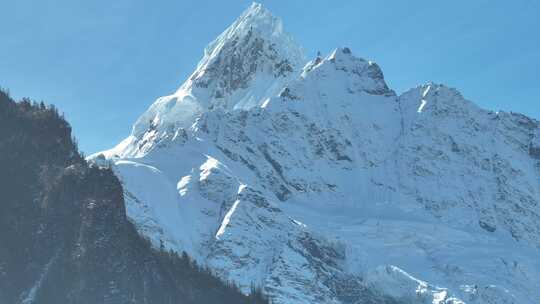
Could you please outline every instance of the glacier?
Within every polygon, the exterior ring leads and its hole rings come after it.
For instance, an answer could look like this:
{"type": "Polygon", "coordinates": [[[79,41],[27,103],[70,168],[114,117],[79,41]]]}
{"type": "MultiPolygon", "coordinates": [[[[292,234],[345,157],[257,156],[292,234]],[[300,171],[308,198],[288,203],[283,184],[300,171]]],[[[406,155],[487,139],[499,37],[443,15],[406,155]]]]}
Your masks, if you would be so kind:
{"type": "Polygon", "coordinates": [[[540,121],[516,113],[494,112],[480,108],[455,89],[436,83],[423,84],[399,95],[388,87],[378,64],[355,56],[349,48],[337,48],[326,57],[318,56],[307,63],[302,50],[284,30],[281,21],[255,2],[207,48],[194,73],[171,95],[159,98],[135,123],[130,135],[115,147],[88,157],[91,162],[112,168],[124,184],[127,214],[142,235],[173,250],[184,251],[222,278],[236,283],[247,293],[252,285],[261,286],[275,303],[395,303],[472,304],[536,303],[540,297],[540,121]]]}

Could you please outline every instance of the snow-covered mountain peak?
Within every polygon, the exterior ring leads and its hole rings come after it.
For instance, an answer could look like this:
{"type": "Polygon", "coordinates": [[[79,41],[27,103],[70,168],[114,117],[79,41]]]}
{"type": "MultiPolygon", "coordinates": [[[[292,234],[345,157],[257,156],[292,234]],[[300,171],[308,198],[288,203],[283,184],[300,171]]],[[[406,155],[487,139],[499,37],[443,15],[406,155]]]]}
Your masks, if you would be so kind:
{"type": "Polygon", "coordinates": [[[456,89],[445,85],[432,82],[418,86],[405,92],[399,97],[402,110],[406,118],[412,116],[416,119],[426,116],[431,116],[446,117],[450,116],[459,117],[474,115],[479,112],[488,112],[480,108],[474,103],[464,98],[462,94],[456,89]]]}
{"type": "Polygon", "coordinates": [[[109,154],[137,156],[143,155],[153,148],[156,141],[170,137],[180,129],[188,129],[205,112],[218,108],[228,111],[239,109],[249,109],[260,105],[269,97],[274,96],[283,88],[284,84],[298,76],[305,61],[302,49],[296,44],[291,36],[284,31],[281,20],[275,17],[260,4],[254,3],[235,21],[205,49],[204,54],[196,69],[174,94],[158,98],[145,113],[143,113],[134,125],[131,136],[109,154]]]}
{"type": "Polygon", "coordinates": [[[366,60],[362,58],[359,58],[353,55],[352,51],[347,47],[339,47],[335,49],[334,49],[328,57],[328,59],[334,61],[342,63],[348,63],[356,61],[360,61],[365,62],[366,60]]]}
{"type": "Polygon", "coordinates": [[[210,56],[214,53],[219,51],[220,43],[221,43],[227,40],[232,40],[254,34],[267,40],[274,40],[271,42],[285,42],[287,46],[297,48],[293,40],[288,34],[284,32],[282,20],[272,15],[271,12],[258,3],[253,3],[250,7],[245,10],[217,39],[210,43],[205,50],[205,54],[210,56]]]}
{"type": "Polygon", "coordinates": [[[318,57],[307,64],[304,68],[302,74],[303,78],[315,77],[316,78],[322,78],[331,77],[342,83],[349,83],[351,93],[361,91],[374,95],[380,95],[395,96],[394,91],[390,90],[385,82],[383,72],[377,64],[354,55],[348,47],[337,48],[325,58],[318,57]],[[314,76],[310,76],[310,74],[315,74],[314,76]],[[343,79],[348,79],[344,82],[343,79]]]}
{"type": "MultiPolygon", "coordinates": [[[[252,87],[258,72],[277,79],[288,77],[300,68],[304,61],[303,51],[289,34],[283,30],[282,21],[273,15],[260,4],[254,2],[242,15],[205,49],[204,56],[197,68],[188,81],[178,91],[182,91],[194,86],[200,88],[210,88],[214,98],[225,98],[240,89],[252,87]]],[[[253,106],[256,101],[235,102],[233,105],[225,104],[225,109],[228,106],[246,108],[253,106]]],[[[273,83],[267,79],[265,83],[273,83]]]]}

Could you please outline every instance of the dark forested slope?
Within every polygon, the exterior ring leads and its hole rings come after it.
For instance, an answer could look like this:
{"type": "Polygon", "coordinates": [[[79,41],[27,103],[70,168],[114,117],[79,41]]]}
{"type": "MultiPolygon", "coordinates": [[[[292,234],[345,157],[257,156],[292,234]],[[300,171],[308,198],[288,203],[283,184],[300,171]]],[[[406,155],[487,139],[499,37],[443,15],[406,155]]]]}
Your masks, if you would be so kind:
{"type": "Polygon", "coordinates": [[[88,165],[78,151],[76,143],[71,135],[71,128],[55,108],[24,100],[16,103],[4,91],[0,93],[0,303],[76,303],[80,304],[113,303],[266,303],[258,294],[250,298],[244,296],[235,288],[218,280],[206,270],[196,265],[186,256],[153,249],[148,242],[139,236],[133,226],[126,218],[121,184],[111,171],[88,165]]]}

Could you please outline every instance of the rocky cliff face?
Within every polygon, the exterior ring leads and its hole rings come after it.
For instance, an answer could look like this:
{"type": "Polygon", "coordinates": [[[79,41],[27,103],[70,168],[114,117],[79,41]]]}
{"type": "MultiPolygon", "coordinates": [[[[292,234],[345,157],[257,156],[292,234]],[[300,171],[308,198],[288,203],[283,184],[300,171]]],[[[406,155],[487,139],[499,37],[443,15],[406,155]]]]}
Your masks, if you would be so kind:
{"type": "Polygon", "coordinates": [[[0,303],[115,303],[266,303],[258,294],[249,298],[243,295],[234,287],[221,282],[207,271],[194,264],[188,257],[152,248],[149,242],[139,236],[134,227],[127,219],[121,184],[111,170],[88,166],[84,159],[79,155],[68,124],[53,108],[31,103],[27,100],[15,103],[4,92],[0,93],[0,232],[0,303]]]}
{"type": "Polygon", "coordinates": [[[114,149],[90,157],[110,165],[125,185],[128,215],[141,234],[174,250],[184,250],[223,278],[236,282],[246,290],[253,284],[260,285],[276,303],[534,303],[531,299],[540,298],[540,205],[539,122],[523,115],[482,110],[454,89],[431,82],[398,95],[386,85],[382,71],[375,63],[354,56],[349,48],[339,48],[324,58],[318,57],[299,68],[299,49],[281,29],[281,23],[255,3],[208,48],[198,68],[173,96],[158,99],[135,125],[132,134],[114,149]]]}

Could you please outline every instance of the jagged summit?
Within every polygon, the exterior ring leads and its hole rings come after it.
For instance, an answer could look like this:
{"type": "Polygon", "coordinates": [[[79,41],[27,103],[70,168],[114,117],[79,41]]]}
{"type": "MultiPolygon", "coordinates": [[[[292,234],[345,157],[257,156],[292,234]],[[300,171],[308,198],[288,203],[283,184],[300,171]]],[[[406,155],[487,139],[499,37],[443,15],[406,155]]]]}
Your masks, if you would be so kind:
{"type": "MultiPolygon", "coordinates": [[[[258,86],[257,90],[268,91],[268,85],[272,85],[272,79],[265,79],[264,83],[257,84],[260,77],[270,76],[278,80],[291,76],[294,72],[298,71],[304,61],[303,51],[294,41],[290,35],[283,31],[282,22],[259,4],[254,3],[227,29],[205,49],[205,53],[196,70],[189,79],[179,90],[181,92],[193,86],[210,90],[211,98],[224,99],[233,94],[238,90],[254,86],[253,82],[258,86]]],[[[255,96],[249,96],[251,100],[235,101],[233,105],[222,100],[218,102],[220,107],[229,108],[248,108],[256,104],[255,96]]]]}
{"type": "Polygon", "coordinates": [[[352,51],[347,47],[340,47],[331,52],[327,57],[323,59],[318,56],[304,67],[302,74],[302,78],[307,78],[309,74],[313,72],[318,73],[327,74],[334,70],[341,72],[350,84],[350,88],[351,92],[358,91],[363,91],[375,95],[383,95],[394,96],[395,92],[389,89],[384,79],[383,73],[379,66],[375,63],[353,55],[352,51]],[[320,68],[321,72],[317,72],[320,68]]]}
{"type": "Polygon", "coordinates": [[[298,47],[291,36],[284,31],[281,19],[274,16],[268,10],[258,3],[253,3],[250,7],[245,10],[221,35],[208,45],[205,51],[205,56],[211,56],[218,52],[224,41],[238,39],[252,34],[275,43],[279,43],[290,48],[288,56],[292,60],[297,59],[302,59],[303,55],[300,47],[298,47]]]}
{"type": "MultiPolygon", "coordinates": [[[[239,81],[250,76],[252,71],[265,69],[276,76],[286,76],[299,67],[304,61],[303,51],[288,33],[284,32],[281,20],[273,15],[260,4],[254,3],[244,11],[240,17],[219,36],[205,48],[204,57],[199,63],[197,68],[190,78],[197,86],[205,87],[208,81],[205,76],[213,77],[218,76],[237,76],[237,83],[228,83],[229,87],[221,88],[225,90],[235,89],[248,83],[239,81]],[[248,71],[242,71],[242,64],[248,64],[248,71]],[[263,61],[270,63],[270,66],[264,66],[263,61]],[[234,72],[240,72],[240,75],[229,75],[234,72]],[[222,71],[221,75],[215,74],[222,71]]],[[[180,91],[193,84],[188,81],[180,89],[180,91]]],[[[218,91],[217,97],[223,95],[228,92],[218,91]]]]}
{"type": "Polygon", "coordinates": [[[490,112],[479,107],[473,102],[464,98],[460,91],[455,88],[449,87],[445,85],[432,82],[428,82],[420,85],[405,92],[399,97],[402,110],[405,117],[417,117],[415,119],[425,115],[446,116],[463,116],[471,112],[490,112]]]}
{"type": "Polygon", "coordinates": [[[204,55],[196,69],[174,94],[159,98],[138,120],[133,127],[132,136],[122,147],[133,151],[138,150],[148,142],[164,136],[163,132],[174,133],[179,128],[189,128],[203,112],[216,108],[221,108],[227,111],[237,109],[248,109],[261,104],[265,97],[276,95],[286,82],[300,73],[301,67],[305,61],[302,50],[294,41],[290,35],[284,32],[281,20],[275,17],[259,3],[253,3],[250,7],[205,49],[204,55]],[[137,142],[138,147],[133,147],[133,142],[137,142]]]}

